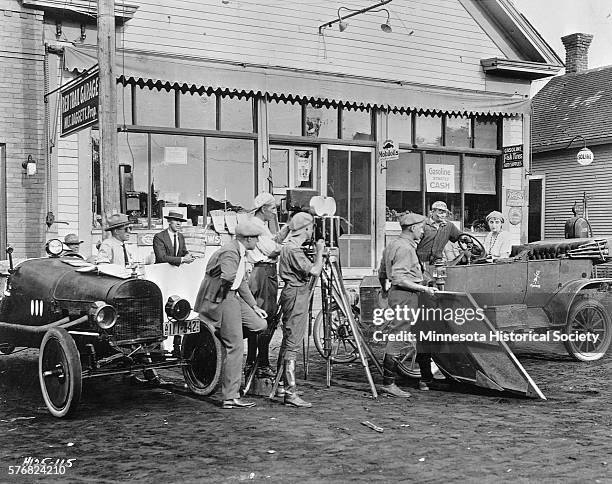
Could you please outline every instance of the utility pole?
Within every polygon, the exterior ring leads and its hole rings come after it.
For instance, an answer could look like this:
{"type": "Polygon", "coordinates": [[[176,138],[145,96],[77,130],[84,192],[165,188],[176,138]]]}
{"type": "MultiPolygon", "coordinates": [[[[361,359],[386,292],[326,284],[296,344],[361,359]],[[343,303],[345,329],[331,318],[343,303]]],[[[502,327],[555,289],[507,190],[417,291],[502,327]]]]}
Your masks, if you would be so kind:
{"type": "Polygon", "coordinates": [[[99,83],[99,96],[100,166],[102,207],[103,211],[102,218],[103,227],[107,226],[107,217],[120,211],[117,136],[117,100],[115,66],[115,23],[114,0],[98,0],[98,13],[97,17],[98,31],[97,43],[98,47],[99,83]]]}

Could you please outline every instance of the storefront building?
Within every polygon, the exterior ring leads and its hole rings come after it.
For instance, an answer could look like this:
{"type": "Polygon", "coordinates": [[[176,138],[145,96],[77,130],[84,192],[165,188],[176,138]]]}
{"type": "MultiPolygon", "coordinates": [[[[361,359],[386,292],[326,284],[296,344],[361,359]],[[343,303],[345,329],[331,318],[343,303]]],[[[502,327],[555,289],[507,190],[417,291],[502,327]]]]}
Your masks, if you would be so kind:
{"type": "MultiPolygon", "coordinates": [[[[316,193],[334,197],[344,224],[341,242],[342,263],[350,273],[368,274],[377,264],[388,234],[395,233],[397,213],[407,210],[426,213],[433,200],[445,200],[451,210],[453,222],[465,231],[482,232],[486,214],[495,209],[515,213],[507,227],[518,242],[526,239],[526,207],[509,205],[507,191],[525,193],[525,171],[529,166],[529,81],[556,73],[562,63],[508,1],[478,2],[463,0],[436,2],[395,0],[387,4],[393,32],[380,31],[385,12],[368,12],[352,18],[344,31],[319,26],[336,18],[338,5],[305,6],[298,2],[284,2],[282,6],[231,1],[227,2],[175,2],[171,8],[144,2],[132,7],[117,30],[118,126],[121,209],[132,216],[137,230],[147,235],[160,229],[165,209],[176,207],[184,211],[193,226],[204,227],[212,211],[249,209],[257,191],[272,191],[279,201],[282,221],[288,210],[316,193]],[[387,139],[399,143],[399,159],[382,163],[378,152],[387,139]],[[522,163],[503,165],[503,148],[521,145],[522,163]]],[[[62,138],[56,124],[47,130],[56,147],[49,155],[54,191],[52,207],[57,218],[70,224],[51,227],[60,235],[76,230],[90,250],[101,237],[100,218],[99,142],[96,127],[62,138]]],[[[73,44],[59,42],[46,56],[49,90],[85,72],[96,63],[94,26],[85,25],[85,38],[73,44]]],[[[48,2],[29,0],[45,11],[44,38],[55,37],[57,12],[44,7],[48,2]]],[[[64,19],[63,30],[79,37],[79,25],[64,19]]],[[[58,95],[50,95],[49,108],[56,120],[58,95]]],[[[146,247],[148,237],[138,236],[138,243],[146,247]]],[[[365,8],[371,3],[359,1],[355,8],[365,8]]]]}

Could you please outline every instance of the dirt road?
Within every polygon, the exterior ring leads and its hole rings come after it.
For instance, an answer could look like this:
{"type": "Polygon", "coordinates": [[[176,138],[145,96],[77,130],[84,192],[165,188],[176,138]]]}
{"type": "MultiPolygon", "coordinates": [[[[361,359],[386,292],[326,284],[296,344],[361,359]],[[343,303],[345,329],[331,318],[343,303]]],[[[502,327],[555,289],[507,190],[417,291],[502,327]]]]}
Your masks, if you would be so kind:
{"type": "Polygon", "coordinates": [[[390,398],[371,399],[362,368],[356,364],[335,368],[332,388],[326,389],[324,361],[313,351],[311,380],[300,385],[305,397],[313,402],[313,409],[297,410],[258,397],[258,406],[248,410],[220,410],[216,398],[197,399],[180,390],[147,389],[131,386],[119,377],[85,384],[81,408],[74,419],[58,420],[48,415],[38,388],[36,351],[0,357],[0,482],[32,482],[38,477],[9,475],[9,466],[20,465],[25,457],[75,459],[64,476],[39,476],[41,481],[98,482],[346,482],[350,481],[405,482],[612,482],[612,355],[593,363],[575,363],[561,353],[519,353],[520,360],[548,398],[544,402],[457,386],[445,391],[414,392],[408,402],[390,398]],[[366,419],[385,429],[381,434],[361,424],[366,419]]]}

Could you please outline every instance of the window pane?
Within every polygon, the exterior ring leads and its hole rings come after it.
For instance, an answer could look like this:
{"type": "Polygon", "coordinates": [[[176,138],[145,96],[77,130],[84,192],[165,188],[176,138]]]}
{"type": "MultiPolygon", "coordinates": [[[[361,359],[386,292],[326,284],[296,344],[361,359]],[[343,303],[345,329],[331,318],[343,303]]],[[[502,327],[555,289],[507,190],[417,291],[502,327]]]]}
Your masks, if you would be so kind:
{"type": "Polygon", "coordinates": [[[132,86],[128,84],[127,86],[123,86],[123,84],[117,83],[117,124],[123,124],[128,125],[132,124],[132,86]]]}
{"type": "Polygon", "coordinates": [[[273,185],[273,194],[284,194],[289,186],[289,149],[270,149],[270,160],[273,185]]]}
{"type": "Polygon", "coordinates": [[[497,136],[497,120],[484,118],[477,118],[475,121],[474,146],[475,148],[498,149],[497,136]]]}
{"type": "Polygon", "coordinates": [[[120,171],[120,197],[121,211],[131,216],[133,220],[138,218],[138,226],[147,227],[148,223],[148,214],[147,203],[149,182],[148,177],[148,134],[120,132],[118,136],[118,156],[120,171]]]}
{"type": "Polygon", "coordinates": [[[268,131],[272,134],[302,136],[302,108],[300,104],[296,104],[272,101],[268,102],[268,131]]]}
{"type": "Polygon", "coordinates": [[[150,89],[146,88],[137,88],[136,93],[137,117],[137,124],[145,126],[175,127],[175,91],[168,92],[165,90],[150,89]]]}
{"type": "MultiPolygon", "coordinates": [[[[348,176],[349,164],[349,152],[340,150],[328,150],[328,157],[327,194],[335,199],[337,208],[336,215],[348,220],[349,216],[348,212],[349,208],[348,202],[349,196],[348,176]]],[[[344,233],[348,233],[348,228],[345,222],[341,222],[344,233]]]]}
{"type": "Polygon", "coordinates": [[[227,208],[241,208],[248,209],[252,207],[254,195],[255,177],[254,142],[250,140],[210,138],[206,140],[206,153],[207,165],[206,170],[207,186],[207,203],[208,211],[213,210],[223,209],[227,200],[227,208]]]}
{"type": "Polygon", "coordinates": [[[460,167],[460,157],[456,155],[432,153],[425,153],[425,160],[426,204],[427,211],[431,208],[432,203],[439,200],[446,202],[448,207],[451,212],[449,219],[457,222],[461,222],[460,167]]]}
{"type": "Polygon", "coordinates": [[[253,103],[252,98],[235,98],[223,97],[221,101],[221,129],[225,131],[248,132],[253,132],[253,103]]]}
{"type": "Polygon", "coordinates": [[[469,118],[461,117],[448,116],[446,122],[446,131],[445,136],[446,146],[466,147],[470,147],[471,141],[471,123],[469,118]]]}
{"type": "Polygon", "coordinates": [[[367,152],[352,151],[350,165],[351,186],[350,211],[350,233],[359,234],[371,234],[371,172],[370,168],[371,162],[371,153],[367,152]]]}
{"type": "Polygon", "coordinates": [[[294,150],[294,166],[293,170],[294,174],[294,179],[293,186],[296,188],[312,189],[314,182],[314,155],[312,150],[294,150]]]}
{"type": "Polygon", "coordinates": [[[187,207],[187,218],[192,220],[193,225],[197,225],[199,216],[203,216],[204,161],[203,138],[190,136],[158,135],[151,135],[151,176],[152,204],[152,223],[156,228],[162,227],[163,207],[187,207]]]}
{"type": "Polygon", "coordinates": [[[342,139],[367,140],[373,140],[372,131],[372,121],[371,112],[368,110],[363,111],[359,110],[352,110],[345,108],[342,112],[342,139]]]}
{"type": "Polygon", "coordinates": [[[441,145],[441,141],[442,125],[440,116],[433,116],[418,115],[416,121],[416,145],[441,145]]]}
{"type": "Polygon", "coordinates": [[[206,94],[201,95],[197,93],[181,93],[180,98],[180,127],[185,128],[209,130],[216,130],[216,95],[210,96],[206,94]]]}
{"type": "Polygon", "coordinates": [[[496,194],[496,161],[494,157],[487,157],[465,156],[464,161],[465,176],[464,179],[465,184],[464,193],[485,194],[496,194]]]}
{"type": "Polygon", "coordinates": [[[400,151],[400,156],[399,160],[391,161],[387,163],[387,184],[386,201],[387,207],[386,212],[387,220],[397,220],[397,214],[406,211],[421,213],[422,209],[421,182],[421,157],[419,153],[400,151]]]}
{"type": "Polygon", "coordinates": [[[465,230],[470,230],[480,232],[486,232],[489,230],[486,222],[486,215],[492,211],[498,209],[497,200],[497,195],[481,195],[469,194],[465,193],[465,230]]]}
{"type": "Polygon", "coordinates": [[[311,105],[307,105],[307,136],[318,138],[325,138],[338,139],[338,117],[337,108],[315,107],[311,105]]]}
{"type": "Polygon", "coordinates": [[[412,130],[412,116],[410,113],[404,114],[398,114],[388,113],[388,139],[401,143],[412,144],[411,132],[412,130]]]}

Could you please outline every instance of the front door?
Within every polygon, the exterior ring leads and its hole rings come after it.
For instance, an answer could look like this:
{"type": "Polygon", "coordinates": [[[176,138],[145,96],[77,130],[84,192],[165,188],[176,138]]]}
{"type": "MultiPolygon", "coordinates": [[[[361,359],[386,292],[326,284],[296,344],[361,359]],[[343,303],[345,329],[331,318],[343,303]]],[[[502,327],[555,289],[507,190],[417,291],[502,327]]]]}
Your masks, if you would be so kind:
{"type": "Polygon", "coordinates": [[[543,177],[532,177],[529,181],[529,198],[528,221],[528,242],[532,242],[541,240],[544,238],[543,227],[543,220],[544,208],[543,203],[544,199],[543,194],[543,177]]]}
{"type": "Polygon", "coordinates": [[[322,195],[334,197],[337,207],[336,214],[344,219],[341,224],[343,234],[339,239],[341,263],[344,268],[356,269],[363,274],[363,269],[371,270],[374,265],[374,205],[373,188],[374,150],[370,148],[324,146],[322,153],[322,195]]]}

